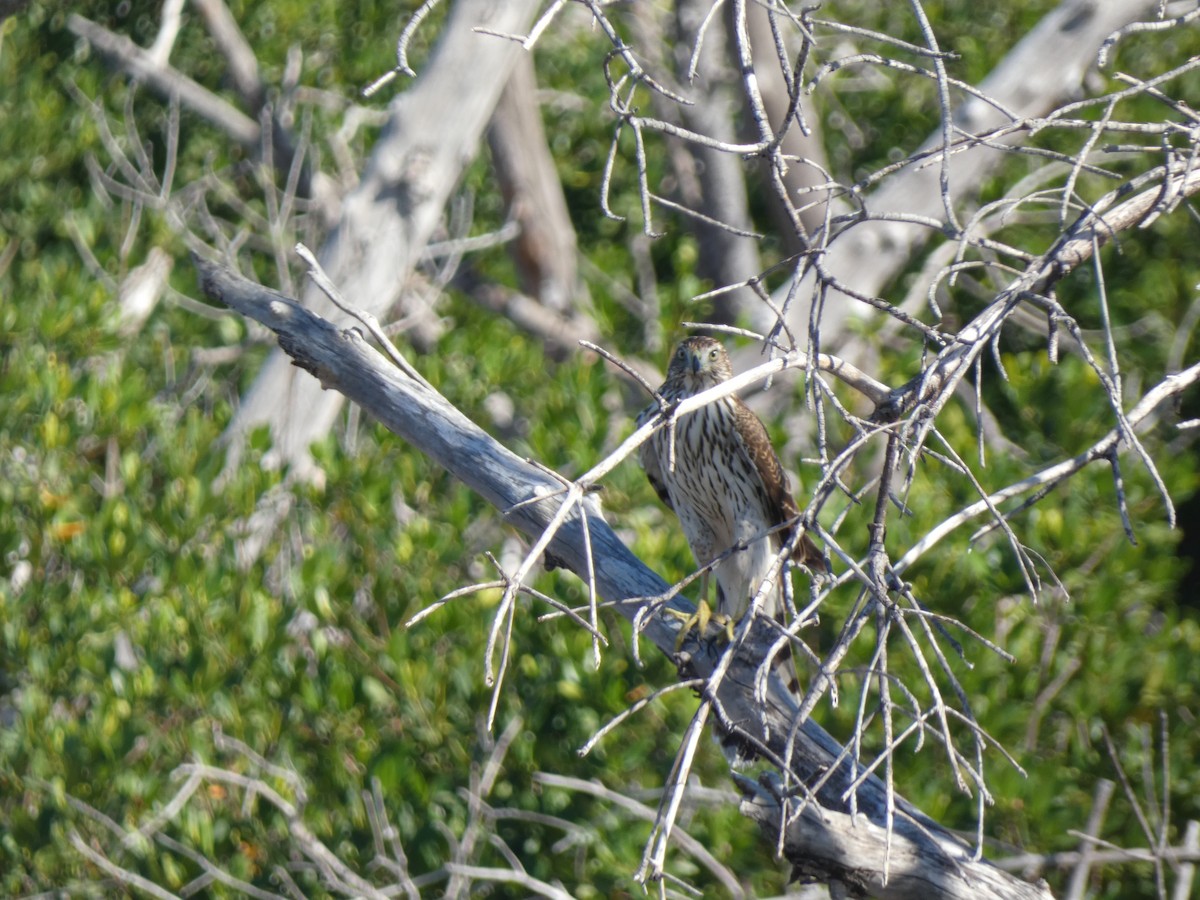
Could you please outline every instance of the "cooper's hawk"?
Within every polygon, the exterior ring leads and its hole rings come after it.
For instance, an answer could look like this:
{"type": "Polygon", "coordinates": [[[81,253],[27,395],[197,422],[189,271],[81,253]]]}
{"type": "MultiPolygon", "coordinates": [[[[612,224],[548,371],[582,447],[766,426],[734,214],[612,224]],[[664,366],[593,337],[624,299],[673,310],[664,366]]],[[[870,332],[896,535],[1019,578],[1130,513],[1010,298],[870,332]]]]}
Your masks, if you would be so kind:
{"type": "MultiPolygon", "coordinates": [[[[737,546],[712,568],[718,585],[717,612],[731,624],[741,619],[770,570],[776,555],[793,533],[799,510],[788,488],[787,479],[763,424],[738,397],[730,395],[678,418],[673,428],[661,427],[639,448],[639,459],[659,497],[676,512],[697,563],[703,567],[737,546]]],[[[725,347],[713,338],[698,336],[685,339],[677,346],[659,395],[673,403],[699,393],[731,377],[732,369],[725,347]]],[[[801,537],[792,557],[822,574],[828,570],[823,556],[806,534],[801,537]]],[[[783,576],[779,574],[763,596],[762,613],[776,617],[783,609],[783,576]]],[[[638,416],[639,427],[658,411],[654,404],[638,416]]],[[[702,579],[701,604],[707,604],[707,579],[702,579]]],[[[707,616],[706,606],[701,607],[701,617],[707,616]]]]}

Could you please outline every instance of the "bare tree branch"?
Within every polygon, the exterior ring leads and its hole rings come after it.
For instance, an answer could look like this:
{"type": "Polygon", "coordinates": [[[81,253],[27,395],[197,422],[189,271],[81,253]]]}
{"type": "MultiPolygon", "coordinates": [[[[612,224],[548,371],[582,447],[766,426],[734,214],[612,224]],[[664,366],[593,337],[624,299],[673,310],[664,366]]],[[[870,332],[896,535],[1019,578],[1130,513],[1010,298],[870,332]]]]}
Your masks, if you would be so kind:
{"type": "MultiPolygon", "coordinates": [[[[1103,39],[1117,28],[1143,14],[1149,5],[1145,0],[1115,0],[1097,5],[1089,0],[1065,0],[1015,46],[1012,52],[978,86],[979,96],[968,100],[955,109],[953,124],[958,133],[979,135],[1011,123],[1013,118],[1033,118],[1051,111],[1064,98],[1075,94],[1103,39]]],[[[927,216],[939,221],[944,208],[943,192],[939,184],[943,174],[938,167],[908,165],[861,200],[873,220],[856,224],[829,242],[821,264],[838,285],[865,296],[877,296],[902,265],[909,263],[914,244],[924,241],[931,231],[897,220],[888,221],[888,215],[927,216]]],[[[953,155],[947,175],[953,199],[973,195],[981,179],[994,168],[999,150],[953,155]]],[[[856,303],[825,302],[821,319],[823,340],[837,343],[845,318],[858,313],[856,303]]],[[[810,287],[800,286],[788,317],[793,329],[805,329],[809,316],[810,287]]],[[[921,148],[928,151],[943,144],[941,131],[927,139],[921,148]]],[[[997,147],[1020,137],[1015,134],[991,143],[997,147]]]]}
{"type": "Polygon", "coordinates": [[[259,124],[194,81],[165,64],[156,60],[125,36],[116,34],[73,12],[68,18],[67,26],[73,33],[86,40],[104,56],[136,78],[140,79],[165,96],[178,96],[185,105],[210,122],[238,143],[253,150],[258,148],[261,135],[259,124]]]}
{"type": "MultiPolygon", "coordinates": [[[[927,608],[902,577],[917,559],[961,524],[984,516],[977,538],[999,530],[1032,597],[1066,588],[1011,520],[1093,461],[1107,465],[1127,535],[1135,537],[1121,456],[1131,452],[1153,481],[1173,525],[1174,502],[1143,437],[1164,406],[1200,381],[1200,365],[1184,362],[1196,314],[1185,317],[1169,354],[1168,375],[1147,387],[1122,369],[1118,338],[1135,332],[1113,318],[1100,248],[1124,231],[1147,227],[1200,191],[1200,116],[1169,92],[1200,65],[1196,58],[1148,75],[1111,74],[1109,92],[1060,105],[1098,56],[1102,66],[1128,35],[1164,31],[1195,18],[1129,23],[1147,12],[1147,0],[1064,0],[979,87],[952,77],[954,54],[942,47],[920,0],[909,4],[919,44],[793,11],[775,0],[685,3],[676,10],[689,41],[669,63],[656,51],[657,10],[638,6],[632,20],[645,53],[626,42],[613,4],[581,0],[598,34],[612,45],[603,68],[617,125],[602,178],[601,207],[613,219],[608,193],[623,152],[629,152],[644,229],[629,240],[646,300],[627,301],[651,347],[660,334],[651,243],[655,208],[683,213],[709,238],[695,271],[726,272],[726,283],[696,300],[758,299],[761,327],[697,323],[757,340],[767,361],[682,404],[668,404],[652,389],[644,362],[624,363],[604,348],[590,318],[564,315],[575,242],[562,239],[561,209],[520,210],[498,234],[467,239],[468,203],[452,209],[448,242],[428,244],[444,204],[490,115],[498,169],[514,183],[552,172],[543,141],[525,124],[515,130],[540,151],[532,174],[520,165],[524,144],[503,126],[537,117],[529,83],[519,98],[509,74],[566,4],[461,0],[449,8],[442,40],[419,81],[395,101],[372,160],[312,268],[305,306],[327,311],[321,292],[366,325],[399,369],[388,368],[341,315],[333,323],[205,258],[195,261],[206,293],[274,329],[280,342],[229,431],[271,424],[277,462],[291,463],[293,477],[312,473],[306,447],[333,424],[343,393],[486,497],[532,544],[496,567],[499,579],[455,591],[413,619],[484,587],[502,591],[488,639],[485,681],[492,687],[489,727],[501,697],[522,593],[588,630],[597,656],[606,644],[596,612],[605,604],[632,620],[635,659],[642,634],[674,660],[702,703],[680,745],[647,842],[640,877],[666,884],[668,854],[703,730],[712,724],[735,771],[744,809],[803,876],[825,880],[837,891],[881,896],[1046,896],[1045,888],[1017,882],[981,860],[992,756],[1021,767],[976,719],[956,666],[961,634],[1011,661],[1000,645],[927,608]],[[699,572],[669,587],[629,553],[603,519],[596,496],[599,481],[652,434],[720,397],[765,384],[788,368],[803,369],[810,412],[792,429],[815,431],[820,475],[795,531],[817,533],[845,571],[787,603],[790,622],[745,616],[727,647],[677,642],[678,625],[658,613],[687,608],[683,593],[699,572]],[[583,476],[571,481],[536,461],[519,460],[464,418],[390,345],[375,316],[399,300],[418,347],[439,332],[433,302],[469,245],[514,240],[529,258],[526,297],[470,284],[472,296],[568,353],[576,341],[610,360],[659,403],[652,419],[583,476]],[[1009,322],[1046,339],[1049,361],[1058,363],[1060,333],[1097,381],[1112,417],[1074,456],[997,490],[976,470],[938,418],[956,394],[975,406],[981,469],[989,441],[983,382],[987,354],[1006,379],[1002,331],[1009,322]],[[788,146],[807,126],[810,101],[849,76],[919,82],[940,125],[922,148],[842,185],[818,156],[788,146]],[[930,738],[977,812],[973,847],[938,826],[896,794],[893,756],[902,746],[930,738]],[[936,460],[977,498],[900,552],[887,539],[924,460],[936,460]],[[791,256],[764,271],[735,271],[758,252],[741,179],[749,157],[760,166],[795,241],[791,256]],[[862,312],[886,314],[877,336],[920,352],[919,375],[895,390],[867,374],[864,358],[882,343],[854,340],[841,358],[821,353],[862,312]],[[810,718],[846,675],[858,676],[853,734],[842,747],[810,718]],[[587,585],[588,604],[572,610],[523,583],[542,561],[573,570],[587,585]],[[828,526],[817,514],[841,495],[866,507],[870,544],[861,558],[838,543],[845,512],[828,526]],[[831,648],[817,654],[804,633],[837,587],[858,589],[831,648]],[[1019,152],[1037,169],[977,211],[965,206],[997,161],[1019,152]],[[1088,261],[1100,327],[1087,332],[1053,289],[1088,261]],[[804,696],[795,702],[768,662],[785,647],[812,667],[804,696]],[[906,299],[894,302],[878,295],[927,238],[937,240],[906,299]],[[405,288],[418,260],[436,257],[440,270],[423,298],[405,288]],[[883,48],[818,60],[829,36],[883,48]],[[1035,251],[1004,227],[1032,223],[1053,234],[1035,251]],[[750,135],[738,139],[723,101],[733,86],[750,135]],[[875,410],[838,399],[829,374],[858,390],[875,410]],[[655,141],[665,144],[678,182],[659,178],[655,141]],[[830,446],[830,409],[848,426],[846,446],[830,446]],[[1126,100],[1165,110],[1162,121],[1137,121],[1126,100]],[[1034,138],[1044,132],[1073,141],[1073,151],[1045,149],[1034,138]],[[522,102],[517,110],[495,107],[504,82],[522,102]],[[983,308],[969,316],[952,306],[963,292],[983,308]],[[721,53],[726,45],[737,69],[722,83],[721,53]],[[748,759],[762,761],[757,781],[739,775],[748,759]],[[866,669],[851,672],[852,649],[865,652],[866,669]],[[874,476],[856,483],[864,449],[874,476]],[[872,752],[868,729],[880,731],[883,749],[872,752]],[[905,684],[895,654],[917,674],[905,684]]],[[[286,190],[268,189],[264,215],[215,177],[189,199],[231,261],[247,241],[274,255],[285,295],[290,292],[287,230],[304,152],[292,159],[286,190]],[[204,204],[209,190],[245,215],[238,234],[228,238],[204,204]]],[[[113,164],[88,166],[99,193],[131,211],[120,258],[123,269],[143,208],[173,208],[174,138],[160,180],[128,106],[125,134],[99,129],[113,164]]],[[[512,866],[494,870],[475,859],[497,750],[467,795],[472,819],[439,877],[464,894],[475,880],[508,880],[534,893],[560,890],[530,877],[499,838],[495,846],[512,866]]],[[[1143,827],[1161,895],[1165,897],[1169,803],[1154,806],[1153,771],[1144,766],[1146,811],[1112,752],[1125,792],[1143,827]]],[[[176,6],[167,5],[158,57],[71,20],[131,72],[158,69],[155,90],[181,89],[165,62],[176,6]]],[[[441,0],[426,0],[399,35],[396,69],[371,86],[374,92],[408,67],[407,42],[441,0]]],[[[1071,891],[1082,892],[1102,842],[1098,818],[1086,834],[1071,891]]],[[[253,96],[247,51],[228,33],[217,41],[253,96]]],[[[258,143],[269,166],[284,130],[263,108],[258,143]]],[[[1069,665],[1040,694],[1028,732],[1035,737],[1042,708],[1072,675],[1069,665]]],[[[150,835],[192,796],[190,780],[163,813],[143,825],[150,835]]],[[[788,579],[785,546],[767,579],[788,579]]],[[[210,28],[219,31],[220,0],[209,0],[210,28]]],[[[179,101],[172,103],[170,132],[177,133],[179,101]]]]}
{"type": "Polygon", "coordinates": [[[257,58],[224,0],[191,0],[200,12],[211,35],[225,59],[234,85],[244,104],[256,115],[265,104],[266,90],[260,76],[257,58]]]}
{"type": "MultiPolygon", "coordinates": [[[[608,788],[597,781],[541,772],[535,775],[536,782],[549,787],[555,787],[574,792],[588,794],[611,803],[639,820],[653,822],[657,816],[654,809],[630,797],[608,788]]],[[[714,875],[731,896],[739,898],[745,896],[744,890],[732,872],[715,858],[703,843],[693,838],[682,829],[676,827],[674,834],[680,848],[691,855],[714,875]]]]}
{"type": "Polygon", "coordinates": [[[152,881],[127,870],[109,860],[106,856],[89,845],[78,832],[72,831],[69,836],[69,840],[79,853],[119,882],[134,887],[159,900],[182,900],[179,896],[160,887],[152,881]]]}
{"type": "MultiPolygon", "coordinates": [[[[381,316],[394,306],[424,249],[466,161],[471,158],[521,48],[509,42],[476,33],[473,29],[482,25],[518,32],[532,19],[538,4],[535,0],[518,0],[498,5],[486,0],[466,0],[453,5],[439,42],[420,80],[392,101],[389,118],[357,187],[344,200],[341,218],[318,255],[323,267],[355,305],[381,316]],[[462,67],[462,59],[472,59],[472,67],[462,67]],[[453,105],[455,116],[444,114],[453,105]]],[[[243,436],[260,424],[270,425],[277,460],[305,472],[311,468],[308,446],[328,432],[342,404],[339,395],[321,392],[310,380],[299,379],[286,356],[277,351],[265,363],[227,430],[235,449],[243,436]]],[[[304,306],[329,313],[329,306],[313,287],[303,294],[304,306]]]]}
{"type": "MultiPolygon", "coordinates": [[[[1063,900],[1082,900],[1087,889],[1089,874],[1094,861],[1095,848],[1093,843],[1085,841],[1081,849],[1078,861],[1072,871],[1071,877],[1063,900]]],[[[1099,835],[1115,786],[1115,782],[1105,779],[1098,782],[1093,798],[1092,808],[1086,826],[1085,834],[1089,837],[1094,838],[1099,835]]]]}
{"type": "MultiPolygon", "coordinates": [[[[650,96],[658,117],[723,142],[735,142],[736,101],[734,73],[730,64],[724,16],[718,15],[720,4],[699,0],[686,0],[676,4],[667,35],[662,29],[660,12],[647,5],[634,6],[629,17],[639,45],[645,48],[657,70],[672,70],[672,89],[689,95],[693,103],[679,106],[657,92],[650,96]],[[703,77],[695,77],[702,65],[703,77]]],[[[679,203],[655,195],[659,203],[691,217],[699,252],[697,273],[717,285],[740,285],[762,269],[749,212],[744,160],[710,146],[668,139],[666,146],[677,187],[674,195],[679,203]]],[[[755,298],[744,288],[723,293],[716,301],[713,317],[716,322],[733,323],[755,298]]]]}
{"type": "MultiPolygon", "coordinates": [[[[1047,854],[1027,853],[996,859],[996,865],[1007,871],[1044,871],[1048,869],[1074,869],[1085,857],[1092,865],[1130,864],[1135,863],[1153,864],[1157,861],[1180,864],[1181,868],[1200,862],[1200,847],[1186,841],[1183,845],[1162,850],[1157,848],[1125,847],[1065,851],[1047,854]]],[[[1185,890],[1180,900],[1191,895],[1185,890]]],[[[1199,829],[1191,828],[1195,834],[1199,829]]]]}

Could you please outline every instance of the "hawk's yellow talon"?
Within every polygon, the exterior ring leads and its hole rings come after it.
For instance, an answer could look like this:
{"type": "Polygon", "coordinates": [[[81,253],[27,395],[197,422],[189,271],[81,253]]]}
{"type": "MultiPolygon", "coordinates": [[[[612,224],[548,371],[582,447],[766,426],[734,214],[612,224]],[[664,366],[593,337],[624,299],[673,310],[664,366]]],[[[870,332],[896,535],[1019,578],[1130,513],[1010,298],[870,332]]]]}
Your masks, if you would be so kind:
{"type": "Polygon", "coordinates": [[[675,644],[675,649],[678,653],[690,633],[697,632],[697,637],[702,640],[708,631],[710,624],[718,625],[721,630],[720,634],[726,635],[728,640],[732,642],[734,635],[734,623],[732,619],[724,615],[714,613],[706,600],[701,599],[695,612],[690,615],[677,610],[667,609],[667,613],[682,620],[683,624],[680,629],[675,644]]]}

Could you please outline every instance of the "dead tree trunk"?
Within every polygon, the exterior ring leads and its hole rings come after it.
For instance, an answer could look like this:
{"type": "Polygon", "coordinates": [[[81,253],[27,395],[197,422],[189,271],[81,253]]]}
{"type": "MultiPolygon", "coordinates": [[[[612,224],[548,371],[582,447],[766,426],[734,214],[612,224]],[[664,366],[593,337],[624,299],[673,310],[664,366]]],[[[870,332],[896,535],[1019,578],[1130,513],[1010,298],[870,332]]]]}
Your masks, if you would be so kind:
{"type": "Polygon", "coordinates": [[[576,236],[555,164],[547,143],[536,95],[537,83],[532,57],[526,54],[518,58],[499,100],[488,131],[488,140],[495,169],[510,217],[520,228],[512,250],[522,291],[557,313],[568,314],[584,297],[586,289],[578,273],[576,236]]]}
{"type": "MultiPolygon", "coordinates": [[[[392,102],[389,118],[358,185],[344,198],[341,217],[319,254],[324,269],[364,308],[382,316],[397,302],[443,211],[443,207],[468,161],[472,158],[518,55],[524,52],[518,43],[472,30],[480,26],[502,33],[520,33],[528,27],[539,4],[533,0],[512,0],[498,5],[490,0],[462,0],[453,4],[439,43],[419,80],[392,102]]],[[[241,436],[263,423],[270,426],[279,460],[303,469],[309,466],[308,447],[329,432],[343,399],[298,376],[285,354],[277,351],[267,360],[230,425],[231,446],[237,448],[241,436]]],[[[336,317],[336,311],[314,287],[301,296],[305,306],[336,317]]]]}

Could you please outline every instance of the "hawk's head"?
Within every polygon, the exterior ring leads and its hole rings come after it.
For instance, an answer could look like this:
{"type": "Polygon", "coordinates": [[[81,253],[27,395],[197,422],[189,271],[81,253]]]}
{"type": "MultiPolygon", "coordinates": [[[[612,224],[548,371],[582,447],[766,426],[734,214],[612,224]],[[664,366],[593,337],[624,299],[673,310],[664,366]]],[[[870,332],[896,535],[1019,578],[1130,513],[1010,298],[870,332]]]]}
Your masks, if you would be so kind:
{"type": "Polygon", "coordinates": [[[670,363],[667,375],[668,379],[681,379],[695,391],[714,385],[731,377],[732,371],[730,360],[725,347],[715,339],[703,336],[693,336],[685,339],[678,345],[670,363]]]}

